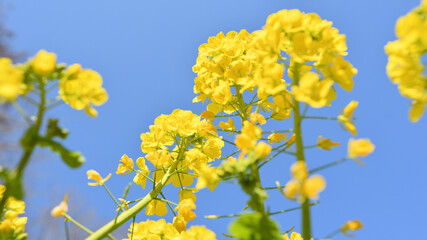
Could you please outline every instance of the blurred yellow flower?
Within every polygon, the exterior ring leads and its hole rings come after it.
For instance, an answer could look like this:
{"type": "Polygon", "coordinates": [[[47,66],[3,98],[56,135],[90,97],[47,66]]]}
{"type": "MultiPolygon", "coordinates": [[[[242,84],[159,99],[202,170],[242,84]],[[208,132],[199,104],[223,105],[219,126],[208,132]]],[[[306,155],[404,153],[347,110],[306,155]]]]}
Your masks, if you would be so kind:
{"type": "Polygon", "coordinates": [[[44,50],[40,50],[36,55],[33,60],[33,62],[32,67],[35,73],[41,76],[46,76],[50,74],[55,70],[56,64],[56,54],[54,53],[50,53],[44,50]]]}
{"type": "Polygon", "coordinates": [[[95,117],[97,116],[97,111],[91,105],[99,106],[103,104],[107,101],[108,95],[104,88],[102,88],[102,77],[96,72],[87,68],[82,70],[80,66],[75,64],[70,66],[66,73],[64,77],[59,80],[59,93],[63,100],[73,108],[79,110],[84,109],[86,113],[90,116],[95,117]]]}
{"type": "Polygon", "coordinates": [[[111,177],[111,173],[108,174],[106,178],[102,178],[99,173],[94,170],[89,170],[88,169],[87,174],[89,180],[93,180],[96,182],[88,183],[89,186],[93,186],[102,185],[111,177]]]}
{"type": "Polygon", "coordinates": [[[341,145],[341,143],[337,142],[332,142],[332,140],[331,139],[323,138],[321,137],[323,136],[319,136],[317,140],[317,147],[322,149],[329,150],[333,147],[341,145]]]}
{"type": "Polygon", "coordinates": [[[352,135],[356,136],[357,134],[356,128],[353,123],[353,115],[354,111],[358,105],[358,102],[356,101],[351,101],[341,112],[337,119],[342,124],[343,124],[344,129],[345,129],[351,133],[352,133],[352,135]]]}
{"type": "Polygon", "coordinates": [[[8,58],[0,58],[0,104],[1,104],[7,101],[14,101],[23,91],[24,86],[23,79],[24,81],[24,76],[23,72],[19,69],[13,66],[12,61],[8,58]]]}
{"type": "Polygon", "coordinates": [[[62,216],[63,213],[67,213],[68,209],[68,196],[67,193],[64,197],[64,199],[58,206],[54,207],[51,211],[51,215],[58,218],[62,216]]]}
{"type": "Polygon", "coordinates": [[[375,147],[376,146],[372,144],[369,139],[350,139],[348,143],[348,157],[351,158],[364,157],[368,155],[374,151],[375,147]]]}

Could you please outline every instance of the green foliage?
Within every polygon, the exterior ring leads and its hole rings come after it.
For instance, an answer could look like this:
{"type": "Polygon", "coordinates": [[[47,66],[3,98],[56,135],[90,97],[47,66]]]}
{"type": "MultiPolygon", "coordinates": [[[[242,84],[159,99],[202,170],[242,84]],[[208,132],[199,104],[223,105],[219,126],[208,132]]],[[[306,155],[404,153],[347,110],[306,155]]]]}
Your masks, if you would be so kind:
{"type": "Polygon", "coordinates": [[[46,137],[49,138],[58,137],[65,140],[68,135],[69,131],[66,129],[60,128],[58,125],[59,120],[57,119],[53,119],[49,118],[46,133],[46,137]]]}
{"type": "Polygon", "coordinates": [[[80,152],[73,152],[64,147],[62,144],[55,141],[49,138],[45,137],[39,137],[37,143],[40,147],[48,147],[53,151],[60,155],[62,159],[68,166],[72,168],[76,168],[82,165],[85,161],[84,155],[83,157],[80,152]]]}
{"type": "Polygon", "coordinates": [[[265,214],[254,212],[255,213],[246,214],[239,217],[230,227],[230,232],[232,236],[241,240],[282,240],[279,228],[277,224],[265,214]]]}

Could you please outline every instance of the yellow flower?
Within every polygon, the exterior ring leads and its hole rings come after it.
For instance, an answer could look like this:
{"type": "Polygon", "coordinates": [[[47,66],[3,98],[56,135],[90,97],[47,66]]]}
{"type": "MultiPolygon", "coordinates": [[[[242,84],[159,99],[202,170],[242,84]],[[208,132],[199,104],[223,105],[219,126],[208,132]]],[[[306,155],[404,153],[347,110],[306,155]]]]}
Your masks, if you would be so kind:
{"type": "Polygon", "coordinates": [[[261,114],[254,112],[250,114],[249,119],[250,117],[250,122],[254,124],[257,122],[262,125],[266,123],[266,119],[261,114]]]}
{"type": "Polygon", "coordinates": [[[5,237],[9,236],[13,233],[12,222],[10,219],[6,219],[0,223],[0,237],[5,237]]]}
{"type": "Polygon", "coordinates": [[[85,69],[81,70],[81,67],[76,65],[71,65],[64,76],[64,77],[59,80],[59,93],[64,102],[65,102],[75,109],[80,110],[84,109],[86,113],[90,116],[95,117],[97,116],[97,111],[91,105],[99,106],[103,104],[107,101],[108,95],[104,88],[102,88],[102,77],[98,73],[94,71],[89,69],[85,69]]]}
{"type": "Polygon", "coordinates": [[[294,180],[290,180],[286,185],[286,186],[282,192],[283,195],[288,198],[294,200],[300,192],[300,184],[298,181],[294,180]]]}
{"type": "Polygon", "coordinates": [[[306,168],[306,163],[303,161],[296,161],[291,167],[291,174],[293,177],[293,178],[301,181],[307,178],[308,174],[307,167],[306,168]]]}
{"type": "Polygon", "coordinates": [[[292,86],[292,92],[294,96],[297,101],[304,102],[315,108],[319,108],[328,105],[329,101],[328,97],[330,93],[331,87],[333,85],[333,81],[329,79],[320,80],[317,74],[309,72],[302,76],[299,82],[299,84],[297,87],[296,85],[292,86]]]}
{"type": "Polygon", "coordinates": [[[154,214],[160,217],[166,215],[167,211],[166,203],[160,200],[154,199],[146,206],[145,214],[148,216],[153,216],[154,214]]]}
{"type": "Polygon", "coordinates": [[[179,191],[179,202],[180,202],[185,199],[190,199],[194,202],[195,202],[197,198],[194,192],[198,192],[198,189],[196,188],[184,188],[179,191]]]}
{"type": "Polygon", "coordinates": [[[281,191],[284,196],[292,200],[297,200],[300,202],[304,202],[306,198],[317,200],[318,198],[318,194],[326,188],[326,182],[321,175],[314,175],[308,178],[308,173],[305,161],[298,161],[291,166],[291,174],[293,177],[286,185],[285,189],[281,191]]]}
{"type": "Polygon", "coordinates": [[[126,200],[122,198],[118,198],[119,201],[121,202],[120,207],[121,208],[117,208],[116,211],[120,211],[118,210],[123,209],[125,211],[129,210],[129,205],[130,201],[126,201],[126,200]]]}
{"type": "Polygon", "coordinates": [[[374,151],[375,147],[370,141],[369,139],[359,139],[353,140],[355,139],[350,139],[348,143],[348,157],[351,158],[364,157],[368,155],[374,151]]]}
{"type": "Polygon", "coordinates": [[[325,76],[325,78],[329,78],[333,80],[339,84],[342,88],[348,91],[351,91],[353,87],[354,83],[353,82],[352,77],[357,74],[357,69],[356,69],[347,61],[341,56],[337,56],[333,62],[331,66],[331,67],[322,69],[325,76]]]}
{"type": "Polygon", "coordinates": [[[0,58],[0,104],[1,104],[7,101],[14,101],[23,91],[24,82],[23,84],[24,76],[23,72],[19,69],[13,66],[12,61],[8,58],[0,58]]]}
{"type": "Polygon", "coordinates": [[[125,240],[134,240],[138,239],[151,240],[159,240],[163,239],[178,240],[183,240],[179,233],[171,223],[166,223],[164,219],[161,219],[157,221],[153,221],[148,219],[145,222],[135,223],[130,226],[128,235],[129,239],[122,239],[125,240]]]}
{"type": "Polygon", "coordinates": [[[230,132],[229,136],[230,135],[235,131],[235,127],[234,122],[230,117],[227,122],[220,121],[222,122],[219,123],[219,127],[226,131],[229,131],[230,132]]]}
{"type": "Polygon", "coordinates": [[[259,142],[255,147],[255,154],[260,157],[258,158],[264,159],[269,155],[272,149],[272,147],[271,146],[264,142],[259,142]]]}
{"type": "Polygon", "coordinates": [[[15,212],[16,213],[15,217],[18,213],[19,214],[25,213],[25,202],[18,200],[13,197],[9,197],[6,202],[5,207],[11,211],[15,212]]]}
{"type": "Polygon", "coordinates": [[[209,167],[207,164],[200,167],[199,172],[199,176],[197,184],[196,183],[196,188],[199,189],[205,188],[206,186],[212,191],[216,188],[219,183],[219,177],[217,173],[217,168],[213,167],[209,167]]]}
{"type": "Polygon", "coordinates": [[[326,186],[326,182],[322,176],[318,175],[313,175],[305,181],[302,187],[302,189],[303,195],[311,199],[316,200],[317,200],[319,196],[318,197],[319,192],[320,192],[324,190],[326,186]]]}
{"type": "Polygon", "coordinates": [[[173,219],[173,225],[179,233],[180,233],[186,230],[187,222],[186,220],[185,222],[185,218],[181,215],[176,215],[173,219]]]}
{"type": "Polygon", "coordinates": [[[357,106],[358,106],[358,102],[356,101],[351,101],[341,112],[337,119],[338,119],[339,122],[342,123],[344,128],[355,136],[357,135],[356,127],[354,126],[353,121],[353,113],[357,106]]]}
{"type": "Polygon", "coordinates": [[[354,236],[347,231],[355,231],[360,229],[363,228],[363,225],[360,220],[350,220],[352,221],[347,221],[340,229],[343,234],[349,236],[354,236]]]}
{"type": "Polygon", "coordinates": [[[236,136],[235,142],[238,148],[240,148],[243,152],[247,152],[249,150],[253,149],[256,145],[257,140],[261,138],[262,134],[262,129],[246,120],[243,124],[242,130],[242,134],[236,136]]]}
{"type": "MultiPolygon", "coordinates": [[[[188,186],[190,186],[193,182],[193,178],[191,175],[182,173],[177,173],[173,175],[172,176],[170,179],[175,187],[188,186]]],[[[178,166],[179,169],[182,166],[178,166]]]]}
{"type": "Polygon", "coordinates": [[[134,164],[132,159],[130,158],[125,154],[124,154],[120,160],[121,164],[120,163],[116,172],[116,174],[120,174],[125,175],[133,171],[134,164]]]}
{"type": "Polygon", "coordinates": [[[167,149],[168,148],[163,148],[163,149],[148,153],[146,156],[146,159],[150,161],[155,167],[160,169],[169,167],[172,163],[173,161],[172,157],[169,153],[167,149]]]}
{"type": "MultiPolygon", "coordinates": [[[[290,239],[287,234],[286,234],[281,237],[285,240],[303,240],[302,236],[301,235],[301,234],[294,232],[292,232],[291,235],[290,239]]],[[[313,240],[313,238],[310,239],[313,240]]]]}
{"type": "Polygon", "coordinates": [[[216,236],[215,233],[208,229],[204,226],[191,226],[189,229],[181,234],[184,240],[216,240],[216,236]]]}
{"type": "Polygon", "coordinates": [[[268,136],[269,143],[273,144],[275,143],[279,143],[282,141],[280,140],[286,139],[287,133],[286,134],[280,133],[273,133],[268,136]]]}
{"type": "Polygon", "coordinates": [[[33,60],[33,62],[32,67],[35,73],[41,76],[46,76],[50,74],[55,70],[56,64],[56,54],[54,53],[50,53],[44,50],[40,50],[36,55],[33,60]]]}
{"type": "Polygon", "coordinates": [[[87,173],[88,179],[92,180],[96,180],[95,181],[94,183],[88,183],[89,186],[93,186],[102,185],[111,177],[111,173],[107,175],[107,177],[103,179],[100,175],[99,173],[94,170],[88,170],[87,173]]]}
{"type": "Polygon", "coordinates": [[[409,117],[412,122],[417,122],[423,114],[425,110],[425,107],[427,103],[427,98],[426,101],[416,101],[416,100],[412,102],[409,114],[409,117]]]}
{"type": "Polygon", "coordinates": [[[215,113],[208,111],[204,111],[201,113],[201,117],[204,118],[209,119],[207,120],[213,121],[215,118],[215,113]]]}
{"type": "Polygon", "coordinates": [[[337,142],[332,142],[332,140],[330,139],[322,138],[322,136],[319,136],[317,140],[318,144],[317,143],[317,147],[322,149],[329,150],[333,147],[341,145],[341,143],[337,142]]]}
{"type": "Polygon", "coordinates": [[[138,170],[133,180],[135,184],[140,185],[141,185],[142,188],[145,189],[147,178],[150,172],[148,168],[145,164],[145,159],[142,157],[141,157],[137,159],[136,164],[140,170],[138,170]]]}
{"type": "Polygon", "coordinates": [[[192,199],[183,199],[183,200],[179,202],[179,204],[175,209],[175,211],[178,210],[178,214],[184,217],[185,221],[188,221],[186,222],[193,220],[196,216],[196,214],[192,211],[197,207],[192,199]]]}
{"type": "Polygon", "coordinates": [[[212,159],[216,159],[221,157],[221,150],[224,145],[224,143],[222,139],[220,138],[211,138],[207,140],[203,146],[203,151],[205,155],[212,159]]]}
{"type": "Polygon", "coordinates": [[[58,218],[62,216],[63,213],[67,213],[68,209],[68,195],[65,195],[64,198],[64,200],[57,206],[52,209],[51,214],[53,216],[58,218]]]}

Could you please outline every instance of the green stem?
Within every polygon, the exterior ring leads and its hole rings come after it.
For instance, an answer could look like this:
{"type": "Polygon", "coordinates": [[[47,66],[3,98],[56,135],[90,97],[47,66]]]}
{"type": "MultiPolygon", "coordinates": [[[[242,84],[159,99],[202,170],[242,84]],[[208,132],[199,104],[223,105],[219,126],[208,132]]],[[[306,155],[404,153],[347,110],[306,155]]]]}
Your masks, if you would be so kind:
{"type": "Polygon", "coordinates": [[[17,111],[25,120],[29,125],[33,124],[33,122],[30,117],[26,114],[25,110],[17,103],[19,102],[14,101],[12,102],[11,103],[11,104],[17,111]]]}
{"type": "MultiPolygon", "coordinates": [[[[278,211],[269,213],[270,217],[272,215],[281,214],[279,213],[284,213],[297,210],[302,208],[301,205],[300,207],[296,207],[288,209],[278,211]]],[[[314,203],[310,203],[309,206],[310,207],[315,205],[319,203],[320,202],[312,202],[314,203]]]]}
{"type": "Polygon", "coordinates": [[[314,116],[303,116],[302,119],[313,119],[328,120],[337,120],[337,118],[335,117],[330,117],[314,116]]]}
{"type": "MultiPolygon", "coordinates": [[[[294,125],[295,133],[296,155],[297,161],[301,161],[305,162],[304,149],[302,134],[301,124],[302,118],[300,114],[300,104],[294,97],[293,101],[294,105],[294,125]]],[[[305,198],[302,204],[302,235],[304,240],[311,240],[311,227],[310,212],[309,199],[305,198]]],[[[299,76],[300,78],[299,70],[299,66],[297,63],[293,71],[294,80],[293,85],[299,86],[299,76]]]]}
{"type": "Polygon", "coordinates": [[[326,169],[333,166],[346,162],[346,161],[350,159],[346,157],[335,161],[321,166],[313,169],[308,172],[311,174],[317,172],[321,170],[326,169]]]}
{"type": "MultiPolygon", "coordinates": [[[[40,79],[40,102],[37,115],[37,118],[34,126],[36,134],[27,147],[26,145],[25,151],[19,162],[17,167],[13,174],[14,174],[10,180],[11,181],[15,181],[19,182],[22,181],[22,175],[37,144],[37,137],[39,134],[42,123],[45,110],[46,95],[44,79],[40,79]]],[[[0,216],[4,215],[3,214],[6,201],[9,196],[10,189],[6,188],[3,198],[0,202],[0,216]]],[[[8,184],[6,182],[6,187],[8,184]]]]}
{"type": "MultiPolygon", "coordinates": [[[[241,88],[241,86],[237,85],[235,87],[237,99],[238,99],[239,107],[239,111],[241,116],[242,124],[242,128],[244,123],[248,118],[246,111],[247,110],[245,104],[243,96],[240,92],[241,88]]],[[[251,165],[251,171],[254,176],[255,176],[257,183],[256,183],[258,188],[262,189],[262,186],[258,167],[255,163],[252,167],[251,165]]],[[[258,209],[253,209],[256,211],[260,212],[264,214],[265,212],[265,208],[264,203],[263,201],[261,205],[256,207],[258,209]]]]}
{"type": "Polygon", "coordinates": [[[93,232],[84,226],[80,223],[75,220],[70,216],[66,213],[62,213],[62,214],[66,219],[67,221],[71,221],[73,223],[78,227],[82,229],[84,231],[89,234],[92,234],[93,232]]]}
{"type": "Polygon", "coordinates": [[[120,210],[120,211],[124,212],[123,208],[121,207],[121,203],[120,205],[114,196],[110,191],[105,184],[102,184],[102,185],[112,199],[120,210]]]}
{"type": "Polygon", "coordinates": [[[161,192],[162,188],[166,185],[166,183],[172,175],[181,159],[183,159],[184,153],[187,146],[182,148],[176,161],[174,161],[160,182],[156,184],[155,188],[154,188],[139,202],[134,206],[128,210],[119,215],[116,219],[114,219],[105,225],[89,236],[86,240],[97,240],[101,239],[135,216],[138,213],[146,207],[153,199],[157,198],[157,195],[161,192]]]}
{"type": "Polygon", "coordinates": [[[70,237],[68,225],[68,221],[66,219],[64,222],[65,227],[66,239],[66,240],[70,240],[70,237]]]}

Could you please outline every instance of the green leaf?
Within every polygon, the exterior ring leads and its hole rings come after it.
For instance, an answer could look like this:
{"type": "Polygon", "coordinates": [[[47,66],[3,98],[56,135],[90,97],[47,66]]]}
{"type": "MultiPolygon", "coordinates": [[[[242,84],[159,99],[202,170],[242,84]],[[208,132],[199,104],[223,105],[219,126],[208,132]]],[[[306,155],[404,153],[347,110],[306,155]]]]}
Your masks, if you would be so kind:
{"type": "Polygon", "coordinates": [[[58,137],[65,140],[68,135],[69,131],[66,129],[60,128],[58,125],[58,119],[53,119],[49,118],[46,133],[46,137],[49,138],[58,137]]]}
{"type": "Polygon", "coordinates": [[[257,212],[253,212],[255,213],[246,214],[239,217],[236,221],[231,224],[230,228],[230,232],[232,236],[241,240],[281,240],[282,238],[277,224],[271,219],[267,215],[257,212]]]}
{"type": "Polygon", "coordinates": [[[38,141],[38,145],[41,147],[48,147],[53,151],[60,155],[62,159],[68,166],[72,168],[76,168],[82,165],[85,161],[84,155],[83,157],[80,152],[73,152],[67,149],[59,143],[49,138],[43,137],[39,137],[38,141]]]}

